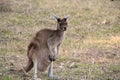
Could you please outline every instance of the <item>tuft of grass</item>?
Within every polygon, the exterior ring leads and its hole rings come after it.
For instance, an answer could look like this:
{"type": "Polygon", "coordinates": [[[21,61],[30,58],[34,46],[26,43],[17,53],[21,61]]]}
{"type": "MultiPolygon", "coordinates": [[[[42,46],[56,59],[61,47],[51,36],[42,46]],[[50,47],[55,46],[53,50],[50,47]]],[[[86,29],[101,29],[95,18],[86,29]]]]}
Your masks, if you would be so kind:
{"type": "Polygon", "coordinates": [[[112,72],[119,73],[120,71],[120,65],[118,64],[116,65],[110,65],[109,68],[112,72]]]}
{"type": "Polygon", "coordinates": [[[112,28],[107,30],[106,33],[112,33],[117,34],[118,33],[119,35],[120,28],[120,24],[118,24],[112,27],[112,28]]]}
{"type": "Polygon", "coordinates": [[[1,0],[0,3],[0,12],[11,12],[12,10],[11,5],[11,1],[7,0],[1,0]]]}
{"type": "Polygon", "coordinates": [[[2,80],[13,80],[8,76],[7,76],[2,80]]]}

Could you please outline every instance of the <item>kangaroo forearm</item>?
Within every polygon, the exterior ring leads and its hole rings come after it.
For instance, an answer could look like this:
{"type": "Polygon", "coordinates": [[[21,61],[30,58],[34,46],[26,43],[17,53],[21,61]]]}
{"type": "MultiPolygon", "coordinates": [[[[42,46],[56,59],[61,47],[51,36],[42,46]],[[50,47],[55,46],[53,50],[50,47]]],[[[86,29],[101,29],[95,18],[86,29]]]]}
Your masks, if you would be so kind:
{"type": "Polygon", "coordinates": [[[56,58],[57,57],[59,56],[59,48],[57,48],[56,58]]]}
{"type": "Polygon", "coordinates": [[[54,54],[51,47],[49,47],[50,54],[49,52],[49,54],[53,56],[54,54]]]}
{"type": "Polygon", "coordinates": [[[57,47],[57,53],[56,57],[60,56],[59,55],[60,43],[57,47]]]}
{"type": "Polygon", "coordinates": [[[48,54],[53,56],[53,54],[52,47],[50,45],[50,41],[48,40],[47,42],[48,48],[50,52],[50,53],[48,54]]]}

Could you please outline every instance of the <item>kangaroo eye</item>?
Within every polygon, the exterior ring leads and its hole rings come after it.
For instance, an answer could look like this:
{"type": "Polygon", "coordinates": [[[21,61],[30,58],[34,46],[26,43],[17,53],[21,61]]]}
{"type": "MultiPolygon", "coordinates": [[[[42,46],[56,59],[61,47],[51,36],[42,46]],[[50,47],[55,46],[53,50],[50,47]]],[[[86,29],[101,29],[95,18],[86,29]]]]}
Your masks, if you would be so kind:
{"type": "Polygon", "coordinates": [[[59,25],[62,26],[62,24],[59,25]]]}

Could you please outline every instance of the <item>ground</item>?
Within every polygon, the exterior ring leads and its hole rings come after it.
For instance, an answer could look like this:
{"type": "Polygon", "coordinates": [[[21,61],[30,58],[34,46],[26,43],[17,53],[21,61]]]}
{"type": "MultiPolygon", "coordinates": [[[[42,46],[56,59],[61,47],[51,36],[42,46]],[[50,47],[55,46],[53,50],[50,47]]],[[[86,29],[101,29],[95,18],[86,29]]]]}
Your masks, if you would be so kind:
{"type": "MultiPolygon", "coordinates": [[[[56,20],[54,19],[54,15],[56,15],[60,17],[69,16],[68,23],[68,28],[65,35],[66,35],[65,40],[64,40],[60,50],[60,55],[58,59],[54,63],[54,72],[55,74],[60,76],[62,78],[58,80],[120,80],[120,24],[120,0],[64,0],[51,0],[53,1],[47,0],[0,0],[0,80],[32,80],[33,74],[33,70],[31,70],[28,74],[28,76],[26,76],[22,73],[15,73],[10,70],[15,69],[19,69],[26,65],[27,60],[28,60],[26,55],[27,49],[27,47],[31,39],[35,34],[35,33],[41,29],[47,28],[52,29],[56,29],[56,20]]],[[[47,77],[47,70],[46,72],[40,73],[39,72],[39,77],[40,77],[44,80],[52,80],[47,77]]]]}

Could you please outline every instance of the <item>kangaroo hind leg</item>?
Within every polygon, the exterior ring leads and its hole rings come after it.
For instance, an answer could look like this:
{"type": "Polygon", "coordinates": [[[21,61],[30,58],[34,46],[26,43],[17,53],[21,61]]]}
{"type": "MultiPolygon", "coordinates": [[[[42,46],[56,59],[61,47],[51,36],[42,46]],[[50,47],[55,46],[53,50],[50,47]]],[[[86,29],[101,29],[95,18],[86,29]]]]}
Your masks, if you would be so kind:
{"type": "Polygon", "coordinates": [[[38,62],[36,58],[34,61],[34,80],[40,80],[42,79],[38,78],[37,74],[38,72],[38,62]]]}
{"type": "Polygon", "coordinates": [[[53,74],[53,60],[49,67],[48,72],[48,77],[52,78],[53,79],[58,79],[59,77],[53,74]]]}

